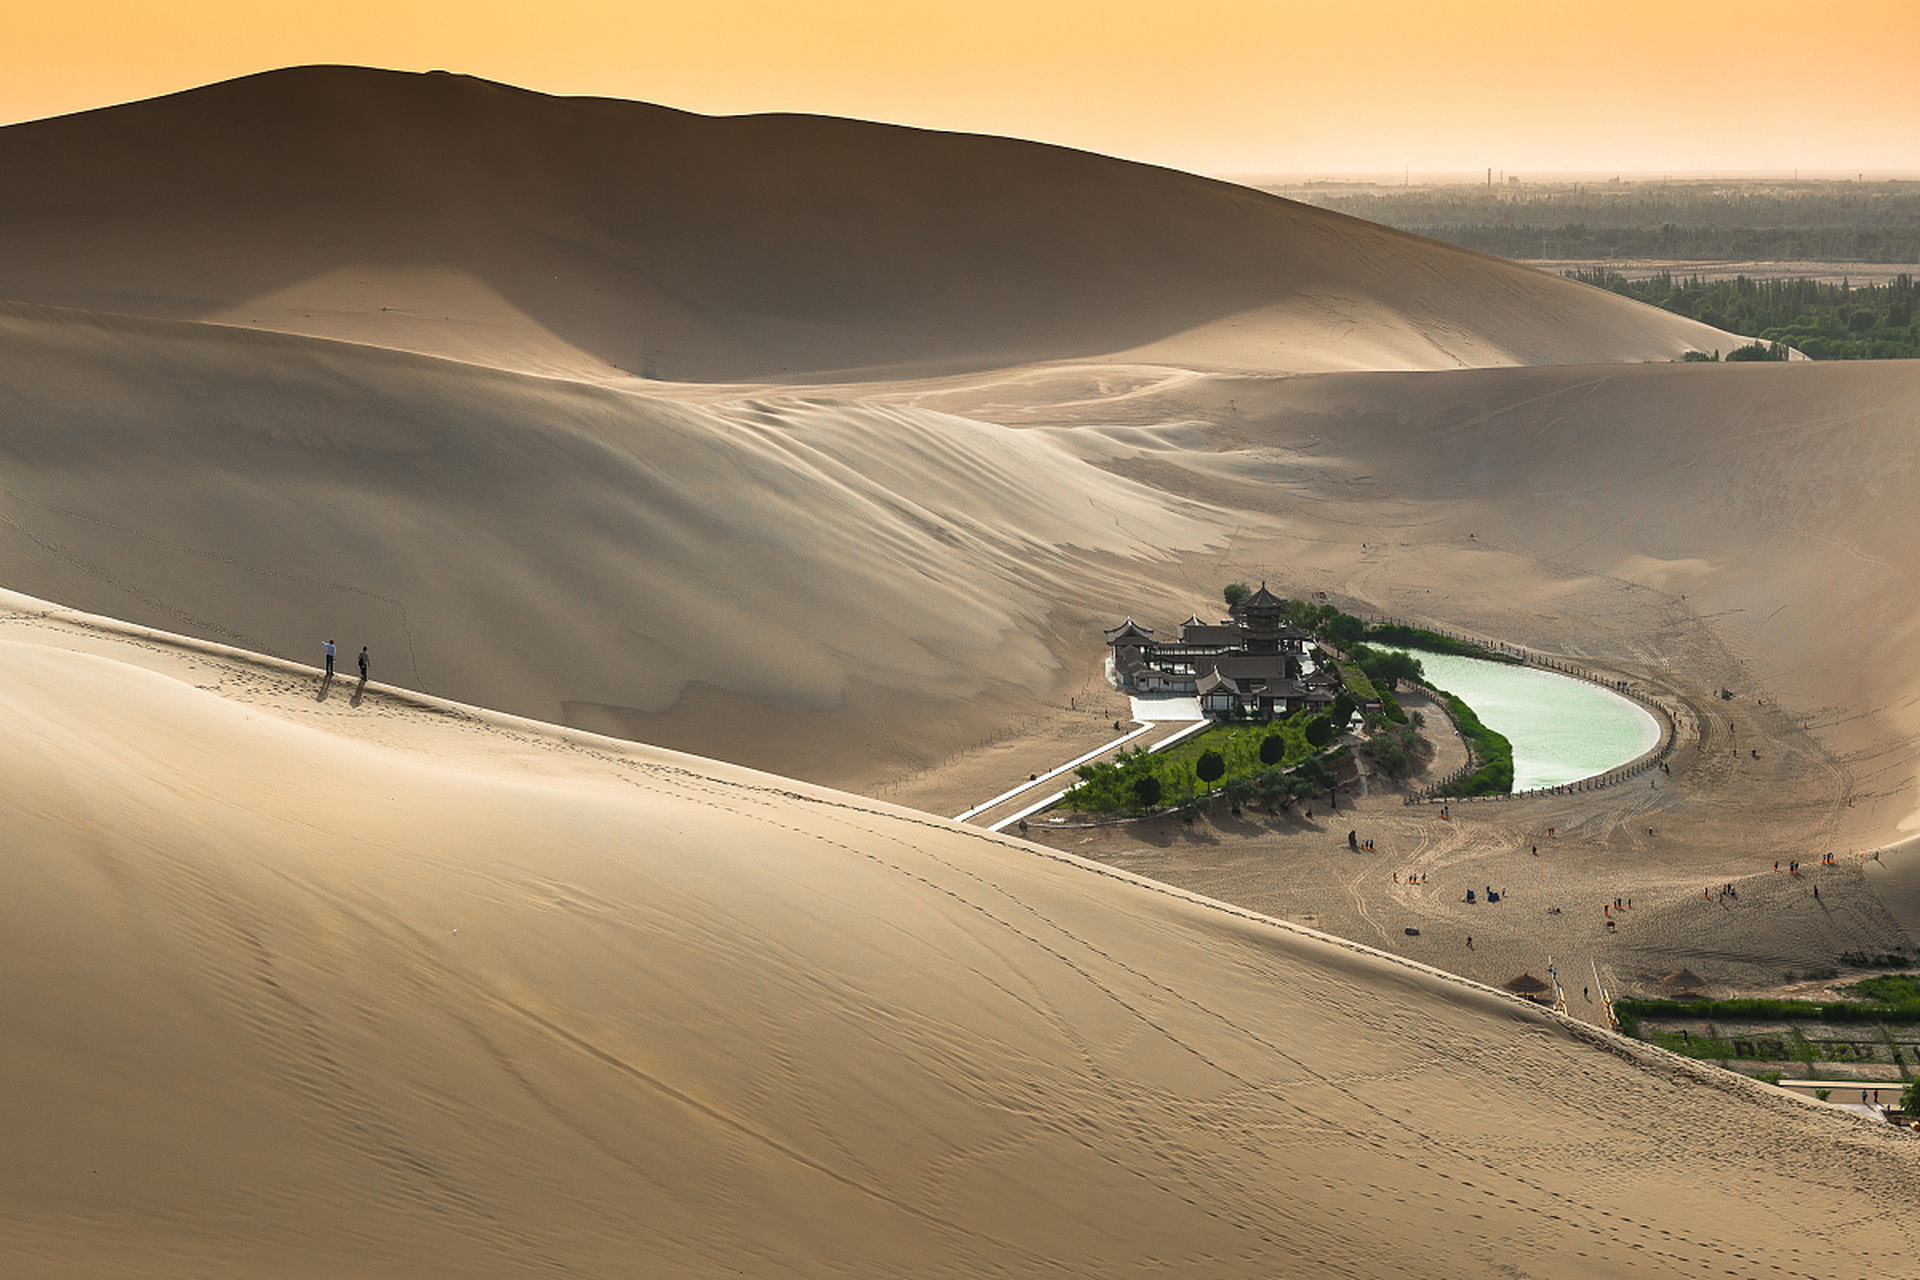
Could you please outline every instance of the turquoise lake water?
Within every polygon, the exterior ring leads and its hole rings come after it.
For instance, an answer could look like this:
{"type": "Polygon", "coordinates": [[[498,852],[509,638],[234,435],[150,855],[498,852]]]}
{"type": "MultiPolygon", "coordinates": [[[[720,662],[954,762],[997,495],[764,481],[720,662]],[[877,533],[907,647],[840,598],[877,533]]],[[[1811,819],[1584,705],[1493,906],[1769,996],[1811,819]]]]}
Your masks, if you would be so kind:
{"type": "Polygon", "coordinates": [[[1597,686],[1549,671],[1415,651],[1426,673],[1426,682],[1463,698],[1484,724],[1506,736],[1512,742],[1515,770],[1514,791],[1565,784],[1588,778],[1630,761],[1658,744],[1662,730],[1654,716],[1636,703],[1597,686]]]}

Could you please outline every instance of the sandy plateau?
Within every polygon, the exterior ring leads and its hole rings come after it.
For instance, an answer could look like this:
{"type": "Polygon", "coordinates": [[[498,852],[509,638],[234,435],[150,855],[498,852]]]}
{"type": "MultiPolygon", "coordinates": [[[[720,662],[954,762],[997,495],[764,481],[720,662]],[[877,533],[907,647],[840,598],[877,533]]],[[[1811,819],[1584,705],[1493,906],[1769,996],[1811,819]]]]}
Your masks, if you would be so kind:
{"type": "Polygon", "coordinates": [[[1920,939],[1920,646],[1914,640],[1920,366],[1677,364],[1733,337],[1545,274],[1216,182],[1031,144],[799,117],[711,119],[630,103],[546,98],[462,78],[312,67],[0,132],[0,1026],[0,1271],[22,1276],[852,1275],[1889,1276],[1911,1268],[1920,1140],[1609,1034],[1590,1003],[1563,1019],[1492,988],[1551,956],[1633,991],[1684,965],[1724,992],[1770,989],[1782,971],[1920,939]],[[1670,774],[1592,793],[1432,809],[1375,787],[1331,814],[1213,816],[1003,837],[946,818],[1109,739],[1126,703],[1101,678],[1101,626],[1211,614],[1236,579],[1528,647],[1651,689],[1683,725],[1670,774]],[[1835,852],[1818,902],[1771,864],[1835,852]],[[344,657],[330,685],[312,667],[330,636],[344,657]],[[1512,891],[1498,909],[1458,901],[1484,883],[1512,891]],[[1700,897],[1737,880],[1738,909],[1700,897]]]}

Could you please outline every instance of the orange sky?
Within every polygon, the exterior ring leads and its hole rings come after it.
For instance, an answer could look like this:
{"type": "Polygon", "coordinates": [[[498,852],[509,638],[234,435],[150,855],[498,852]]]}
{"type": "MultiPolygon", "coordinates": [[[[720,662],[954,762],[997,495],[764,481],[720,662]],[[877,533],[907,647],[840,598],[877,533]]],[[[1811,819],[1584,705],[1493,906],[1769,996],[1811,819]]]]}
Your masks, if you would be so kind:
{"type": "Polygon", "coordinates": [[[1291,172],[1633,170],[1920,170],[1920,0],[1626,0],[1589,6],[1514,0],[1190,0],[1186,3],[1061,0],[677,0],[383,0],[172,0],[1,0],[9,9],[0,46],[0,122],[27,119],[153,95],[280,65],[323,62],[462,71],[545,91],[638,98],[704,112],[799,110],[1028,137],[1207,172],[1291,172]]]}

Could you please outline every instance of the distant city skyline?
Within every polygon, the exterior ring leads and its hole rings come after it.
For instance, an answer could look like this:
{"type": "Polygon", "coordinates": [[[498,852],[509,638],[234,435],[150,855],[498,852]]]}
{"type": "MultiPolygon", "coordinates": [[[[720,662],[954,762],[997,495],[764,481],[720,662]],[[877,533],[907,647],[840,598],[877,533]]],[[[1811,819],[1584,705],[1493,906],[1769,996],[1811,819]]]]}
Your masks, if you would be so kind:
{"type": "Polygon", "coordinates": [[[1920,173],[1920,81],[1910,66],[1920,31],[1912,0],[1836,0],[1814,13],[1782,0],[1633,0],[1582,10],[1505,0],[1417,3],[1406,0],[1198,0],[1178,6],[1137,0],[941,3],[921,0],[710,0],[698,6],[567,0],[532,7],[498,0],[341,0],[260,6],[232,0],[72,0],[10,15],[0,58],[0,123],[48,117],[181,90],[280,66],[329,62],[466,73],[549,93],[632,98],[704,113],[808,112],[1029,138],[1206,173],[1294,175],[1470,175],[1491,165],[1510,174],[1879,175],[1920,173]]]}

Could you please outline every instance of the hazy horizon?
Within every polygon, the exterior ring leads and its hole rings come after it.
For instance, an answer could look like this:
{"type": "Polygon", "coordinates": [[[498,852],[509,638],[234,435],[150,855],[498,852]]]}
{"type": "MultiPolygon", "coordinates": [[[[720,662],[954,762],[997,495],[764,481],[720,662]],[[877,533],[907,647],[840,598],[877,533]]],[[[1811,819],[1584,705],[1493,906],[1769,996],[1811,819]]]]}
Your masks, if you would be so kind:
{"type": "Polygon", "coordinates": [[[1039,10],[998,0],[943,6],[832,0],[803,8],[770,0],[718,0],[697,10],[636,8],[603,0],[569,0],[534,11],[499,4],[365,3],[252,11],[204,0],[158,9],[128,0],[79,0],[15,16],[0,61],[0,123],[45,118],[160,95],[288,65],[336,63],[465,73],[552,94],[632,98],[714,115],[788,110],[1021,137],[1218,175],[1474,174],[1490,165],[1514,174],[1920,173],[1920,82],[1905,64],[1910,11],[1896,0],[1843,0],[1812,23],[1786,3],[1709,0],[1616,5],[1600,21],[1496,0],[1438,6],[1375,0],[1339,7],[1223,0],[1173,10],[1126,0],[1097,6],[1077,0],[1039,10]]]}

